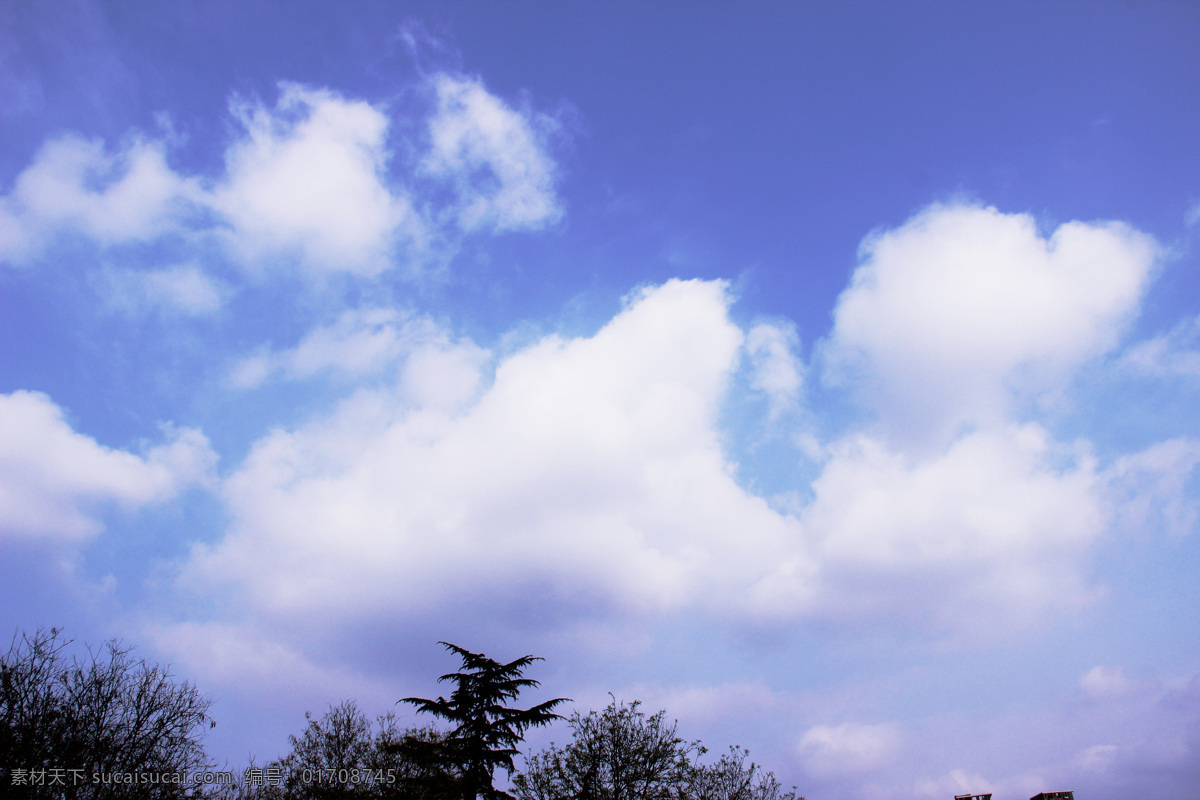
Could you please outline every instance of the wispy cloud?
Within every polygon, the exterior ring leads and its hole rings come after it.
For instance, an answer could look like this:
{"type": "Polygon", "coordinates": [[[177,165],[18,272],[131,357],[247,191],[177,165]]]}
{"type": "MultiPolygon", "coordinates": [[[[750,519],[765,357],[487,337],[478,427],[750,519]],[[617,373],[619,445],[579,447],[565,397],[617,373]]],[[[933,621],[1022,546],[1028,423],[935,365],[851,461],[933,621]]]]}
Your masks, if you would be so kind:
{"type": "Polygon", "coordinates": [[[210,315],[218,311],[225,303],[230,293],[228,287],[206,273],[196,264],[185,264],[160,269],[140,270],[111,266],[105,267],[94,276],[94,282],[104,302],[113,310],[132,315],[150,312],[196,317],[210,315]]]}
{"type": "Polygon", "coordinates": [[[750,359],[753,372],[750,386],[766,395],[770,404],[770,414],[773,419],[797,405],[803,385],[805,368],[798,354],[799,338],[794,326],[784,323],[764,322],[755,325],[747,332],[745,346],[750,359]]]}
{"type": "Polygon", "coordinates": [[[555,193],[556,165],[547,155],[545,137],[554,120],[546,116],[521,114],[492,95],[477,81],[443,74],[432,77],[431,83],[436,96],[436,110],[428,125],[431,147],[419,166],[424,174],[453,183],[458,198],[451,210],[462,230],[471,231],[483,228],[499,231],[541,228],[560,219],[562,211],[555,193]]]}
{"type": "Polygon", "coordinates": [[[900,755],[902,743],[901,729],[894,723],[867,724],[848,722],[835,725],[817,725],[806,731],[799,742],[799,752],[806,769],[818,777],[852,774],[862,776],[887,766],[900,755]]]}
{"type": "Polygon", "coordinates": [[[1193,381],[1200,380],[1200,316],[1179,321],[1170,331],[1133,345],[1121,355],[1120,365],[1133,374],[1153,378],[1175,378],[1193,381]]]}

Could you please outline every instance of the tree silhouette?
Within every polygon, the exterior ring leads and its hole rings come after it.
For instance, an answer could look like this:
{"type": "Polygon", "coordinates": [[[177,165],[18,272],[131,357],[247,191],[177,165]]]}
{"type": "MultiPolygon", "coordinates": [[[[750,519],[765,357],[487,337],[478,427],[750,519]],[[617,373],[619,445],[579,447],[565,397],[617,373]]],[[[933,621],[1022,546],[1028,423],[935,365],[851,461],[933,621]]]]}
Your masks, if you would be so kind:
{"type": "Polygon", "coordinates": [[[169,800],[188,796],[191,786],[162,780],[162,776],[184,774],[209,766],[199,736],[208,727],[210,700],[188,683],[176,684],[167,669],[131,658],[131,649],[113,641],[83,660],[65,658],[63,651],[69,643],[56,628],[15,638],[8,652],[0,656],[0,787],[28,798],[54,797],[91,798],[144,798],[148,800],[169,800]],[[133,775],[136,783],[95,784],[96,775],[133,775]]]}
{"type": "Polygon", "coordinates": [[[518,800],[799,800],[794,791],[785,793],[774,775],[747,761],[748,751],[733,747],[715,763],[703,764],[700,759],[707,751],[699,741],[687,741],[678,735],[675,723],[667,724],[664,710],[648,717],[640,711],[637,700],[628,705],[614,701],[602,712],[591,711],[585,716],[575,712],[569,722],[574,739],[562,748],[553,746],[526,759],[526,770],[513,779],[518,800]]]}
{"type": "Polygon", "coordinates": [[[438,642],[462,658],[461,671],[440,676],[439,682],[451,681],[456,685],[449,700],[439,696],[436,700],[412,697],[400,701],[415,705],[418,711],[434,715],[456,725],[443,740],[425,743],[426,758],[436,759],[454,768],[457,786],[456,794],[465,800],[512,798],[509,794],[493,787],[493,772],[501,766],[511,775],[515,770],[513,758],[520,753],[516,748],[528,728],[545,725],[561,717],[551,711],[569,698],[557,698],[525,710],[508,707],[508,703],[516,699],[522,689],[539,686],[539,682],[522,676],[525,669],[540,658],[528,655],[505,664],[447,642],[438,642]]]}
{"type": "Polygon", "coordinates": [[[402,744],[406,739],[415,742],[436,740],[440,735],[432,729],[400,730],[393,714],[379,716],[373,725],[354,700],[344,700],[317,719],[306,711],[306,728],[301,735],[290,735],[291,752],[259,767],[252,760],[241,781],[208,793],[212,800],[403,800],[434,800],[445,795],[428,792],[430,774],[406,757],[402,744]],[[254,772],[263,779],[261,783],[248,779],[254,772]]]}
{"type": "Polygon", "coordinates": [[[664,710],[648,717],[639,710],[639,703],[619,704],[614,700],[602,713],[573,714],[569,723],[573,731],[573,741],[563,749],[552,745],[545,751],[528,758],[526,771],[515,778],[518,799],[529,800],[672,800],[686,797],[691,785],[695,759],[705,752],[699,741],[688,742],[678,735],[675,724],[667,724],[664,710]]]}

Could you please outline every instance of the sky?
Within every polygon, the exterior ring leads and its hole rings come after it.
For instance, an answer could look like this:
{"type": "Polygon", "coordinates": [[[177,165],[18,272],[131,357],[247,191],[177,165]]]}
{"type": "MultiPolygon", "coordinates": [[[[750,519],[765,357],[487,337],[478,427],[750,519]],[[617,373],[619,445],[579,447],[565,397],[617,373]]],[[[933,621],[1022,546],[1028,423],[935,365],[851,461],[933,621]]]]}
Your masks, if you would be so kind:
{"type": "MultiPolygon", "coordinates": [[[[397,698],[437,695],[436,677],[458,666],[439,639],[503,660],[536,654],[530,703],[564,695],[583,714],[616,698],[659,710],[716,753],[735,743],[807,798],[942,798],[993,791],[997,800],[1073,788],[1082,800],[1200,797],[1200,4],[1181,2],[310,2],[0,3],[0,632],[59,626],[81,646],[117,637],[214,698],[209,755],[235,767],[281,755],[305,719],[345,700],[422,725],[397,698]]],[[[569,735],[563,725],[529,735],[533,749],[569,735]]]]}

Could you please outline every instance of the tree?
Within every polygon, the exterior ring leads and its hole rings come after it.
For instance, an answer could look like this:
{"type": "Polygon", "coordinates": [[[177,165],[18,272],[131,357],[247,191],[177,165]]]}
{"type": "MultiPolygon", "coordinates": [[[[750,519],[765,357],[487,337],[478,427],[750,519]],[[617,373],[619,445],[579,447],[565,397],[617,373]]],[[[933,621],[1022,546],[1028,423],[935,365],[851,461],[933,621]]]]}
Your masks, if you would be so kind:
{"type": "Polygon", "coordinates": [[[782,786],[772,772],[764,772],[753,762],[746,764],[749,751],[732,745],[728,753],[723,755],[715,764],[701,766],[694,772],[688,795],[696,800],[797,800],[795,791],[781,792],[782,786]]]}
{"type": "Polygon", "coordinates": [[[307,726],[301,736],[290,735],[291,752],[260,767],[252,759],[240,779],[229,785],[217,787],[206,795],[213,800],[390,800],[397,797],[406,800],[435,800],[424,788],[429,777],[428,771],[405,754],[404,742],[434,742],[442,736],[431,728],[399,729],[394,714],[380,715],[372,725],[353,700],[345,700],[316,720],[306,711],[307,726]]]}
{"type": "Polygon", "coordinates": [[[185,780],[209,765],[200,740],[211,702],[189,683],[176,684],[168,670],[131,657],[132,650],[113,639],[99,650],[88,649],[88,659],[66,658],[63,651],[71,642],[53,628],[14,638],[8,652],[0,657],[0,786],[21,787],[36,771],[42,773],[42,785],[26,785],[26,798],[61,797],[66,785],[69,796],[84,800],[95,797],[115,798],[134,797],[154,800],[186,797],[192,789],[185,780]],[[112,782],[115,774],[121,774],[123,783],[112,782]]]}
{"type": "Polygon", "coordinates": [[[522,689],[539,686],[539,682],[522,676],[525,669],[540,658],[528,655],[505,664],[446,642],[438,642],[462,658],[462,671],[441,676],[439,682],[451,681],[456,685],[449,700],[439,696],[436,700],[412,697],[400,701],[415,705],[418,711],[431,714],[456,725],[444,738],[423,748],[409,746],[408,751],[427,763],[439,763],[450,769],[454,793],[465,800],[511,798],[508,793],[493,788],[493,776],[496,768],[502,767],[511,775],[515,770],[513,758],[520,753],[516,748],[528,728],[547,724],[560,717],[551,710],[569,699],[557,698],[525,710],[508,707],[507,703],[516,699],[522,689]]]}
{"type": "Polygon", "coordinates": [[[290,735],[291,752],[259,769],[253,762],[236,786],[214,795],[219,800],[339,800],[414,797],[409,789],[424,773],[420,767],[404,756],[399,745],[405,740],[434,741],[439,735],[431,729],[399,730],[394,714],[379,716],[373,726],[354,701],[345,700],[318,719],[306,712],[307,727],[301,736],[290,735]],[[245,779],[256,772],[263,780],[261,784],[245,779]]]}
{"type": "Polygon", "coordinates": [[[648,717],[640,711],[637,700],[628,705],[614,701],[602,712],[590,711],[585,717],[576,712],[569,721],[573,736],[571,743],[561,748],[553,746],[527,759],[526,770],[513,779],[518,800],[797,800],[794,792],[782,793],[773,773],[761,771],[755,763],[746,764],[747,751],[734,747],[714,764],[704,765],[698,761],[707,751],[699,741],[688,742],[677,734],[677,724],[665,724],[665,710],[648,717]]]}
{"type": "Polygon", "coordinates": [[[561,749],[554,746],[528,759],[526,771],[515,778],[514,783],[520,800],[667,800],[682,796],[682,790],[689,784],[693,760],[704,752],[699,742],[687,742],[677,735],[675,725],[665,724],[665,710],[647,718],[638,708],[640,703],[619,704],[614,700],[601,714],[591,710],[585,717],[575,712],[568,722],[573,732],[573,742],[561,749]]]}

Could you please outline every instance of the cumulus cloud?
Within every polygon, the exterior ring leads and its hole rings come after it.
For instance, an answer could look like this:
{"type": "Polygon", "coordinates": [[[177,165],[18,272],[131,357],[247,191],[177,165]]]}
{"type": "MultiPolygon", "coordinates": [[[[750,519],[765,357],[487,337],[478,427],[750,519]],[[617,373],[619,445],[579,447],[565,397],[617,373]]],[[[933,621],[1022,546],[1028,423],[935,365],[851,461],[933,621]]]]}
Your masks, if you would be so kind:
{"type": "Polygon", "coordinates": [[[67,135],[48,141],[15,181],[11,194],[0,199],[0,260],[22,266],[35,260],[64,233],[90,238],[104,246],[129,241],[150,241],[181,229],[182,219],[204,199],[198,180],[177,175],[167,163],[165,142],[133,136],[117,153],[110,153],[100,141],[67,135]]]}
{"type": "Polygon", "coordinates": [[[1154,240],[1120,223],[1067,223],[1043,239],[1032,217],[969,205],[928,207],[897,229],[878,232],[863,241],[860,263],[836,307],[834,328],[823,349],[830,382],[849,384],[880,417],[890,434],[908,442],[942,442],[961,427],[1006,421],[1016,402],[1061,387],[1083,361],[1111,350],[1134,315],[1154,269],[1157,251],[1154,240]]]}
{"type": "Polygon", "coordinates": [[[1085,601],[1088,595],[1073,565],[1091,540],[1104,529],[1106,519],[1100,481],[1093,461],[1082,455],[1063,464],[1040,427],[1024,425],[965,435],[937,456],[913,458],[865,435],[837,443],[814,487],[815,499],[802,515],[806,529],[816,540],[824,575],[825,596],[835,608],[886,608],[886,597],[898,593],[905,597],[905,612],[923,616],[933,610],[971,625],[985,611],[1024,612],[1023,617],[1048,606],[1071,607],[1085,601]]]}
{"type": "MultiPolygon", "coordinates": [[[[233,522],[223,541],[197,549],[186,575],[224,582],[279,615],[306,613],[314,602],[339,615],[491,598],[486,608],[550,606],[576,619],[613,609],[660,611],[697,608],[721,615],[772,623],[815,615],[900,615],[919,623],[987,633],[1025,624],[1044,612],[1078,608],[1096,596],[1079,571],[1083,555],[1129,504],[1144,501],[1167,510],[1185,494],[1186,475],[1196,462],[1194,445],[1165,445],[1102,469],[1084,442],[1063,446],[1042,426],[1005,414],[952,437],[943,446],[912,449],[869,429],[829,442],[809,503],[783,514],[735,481],[736,468],[722,450],[717,414],[736,375],[788,401],[802,385],[788,329],[761,325],[744,332],[729,320],[724,284],[676,280],[633,296],[627,308],[592,338],[546,337],[497,362],[489,384],[490,355],[472,344],[408,326],[396,312],[378,309],[350,312],[289,350],[264,355],[241,370],[247,385],[277,372],[294,378],[334,369],[360,375],[396,368],[397,381],[352,394],[331,414],[291,431],[278,430],[261,440],[224,487],[233,522]],[[744,354],[752,361],[749,374],[737,370],[744,354]]],[[[1116,336],[1125,314],[1108,314],[1111,331],[1082,311],[1074,363],[1116,336]]],[[[1048,246],[1019,219],[998,221],[989,209],[972,222],[1032,238],[1033,253],[1070,253],[1069,235],[1048,246]]],[[[1017,364],[1018,336],[1002,331],[999,364],[1017,364]]],[[[1102,226],[1088,230],[1115,246],[1141,237],[1102,226]]],[[[957,397],[968,405],[988,399],[972,391],[957,397]]],[[[874,302],[889,309],[895,304],[876,288],[874,302]]],[[[1045,275],[1027,273],[1035,290],[1045,275]]],[[[1186,505],[1171,520],[1187,522],[1186,505]]],[[[1011,391],[997,379],[993,392],[1011,391]]],[[[958,227],[943,234],[956,243],[958,227]]]]}
{"type": "Polygon", "coordinates": [[[0,396],[0,532],[3,536],[80,538],[97,532],[102,528],[94,513],[101,504],[115,503],[127,510],[170,499],[189,484],[211,482],[216,458],[203,434],[193,429],[167,430],[168,440],[140,455],[101,446],[95,440],[73,430],[63,418],[62,412],[46,395],[34,392],[20,391],[0,396]]]}
{"type": "Polygon", "coordinates": [[[428,126],[431,145],[420,166],[424,173],[454,184],[458,200],[451,210],[462,230],[490,229],[496,231],[536,229],[558,220],[562,214],[555,192],[555,165],[547,155],[543,139],[550,119],[519,113],[488,92],[479,81],[443,74],[432,77],[437,106],[428,126]]]}
{"type": "Polygon", "coordinates": [[[893,230],[876,231],[862,243],[860,265],[838,302],[832,333],[819,346],[827,382],[847,388],[877,415],[877,420],[825,445],[823,470],[813,484],[813,501],[799,513],[819,568],[822,606],[835,613],[889,607],[888,596],[905,598],[893,611],[977,628],[1000,629],[1029,620],[1049,608],[1072,609],[1094,597],[1078,570],[1081,555],[1133,504],[1166,509],[1168,528],[1189,523],[1185,484],[1194,463],[1191,445],[1164,443],[1102,470],[1085,442],[1060,445],[1042,425],[1021,419],[1037,412],[1038,397],[1064,391],[1085,362],[1117,347],[1153,272],[1158,249],[1152,239],[1118,223],[1067,223],[1044,239],[1031,218],[970,205],[934,205],[893,230]]]}
{"type": "Polygon", "coordinates": [[[720,448],[714,419],[744,338],[728,319],[724,284],[676,281],[638,294],[627,308],[592,338],[546,338],[498,363],[493,381],[471,405],[454,413],[421,404],[441,372],[466,386],[479,380],[478,366],[451,354],[430,353],[403,383],[428,389],[408,397],[386,390],[356,393],[331,416],[292,432],[278,431],[261,440],[224,488],[234,522],[223,542],[196,550],[186,578],[230,582],[266,610],[290,614],[321,610],[341,614],[463,600],[471,592],[588,614],[596,608],[669,609],[696,603],[718,608],[797,599],[807,574],[797,549],[798,526],[737,486],[720,448]]]}
{"type": "Polygon", "coordinates": [[[311,268],[375,275],[389,267],[397,236],[419,241],[423,237],[422,224],[402,192],[392,193],[384,173],[389,160],[386,137],[390,121],[383,112],[366,102],[348,100],[333,92],[284,83],[275,109],[258,104],[234,104],[234,115],[245,131],[226,151],[227,178],[213,192],[212,203],[230,227],[227,241],[245,263],[254,267],[286,255],[311,268]]]}
{"type": "Polygon", "coordinates": [[[56,241],[74,240],[102,249],[120,244],[157,242],[174,233],[221,242],[223,252],[251,274],[262,276],[299,269],[310,277],[340,272],[370,278],[397,267],[416,267],[451,256],[466,235],[540,228],[562,217],[556,190],[556,169],[545,134],[553,127],[549,117],[512,108],[476,80],[438,73],[429,79],[432,108],[394,105],[393,112],[413,115],[420,138],[397,142],[388,108],[321,88],[282,82],[275,105],[236,98],[229,106],[237,131],[225,152],[225,171],[215,176],[187,176],[167,165],[167,140],[132,134],[121,148],[111,154],[101,142],[71,134],[48,141],[0,202],[0,261],[19,266],[37,262],[56,241]]]}

